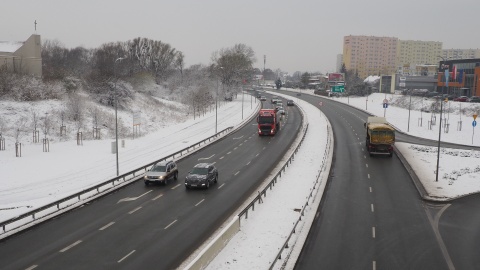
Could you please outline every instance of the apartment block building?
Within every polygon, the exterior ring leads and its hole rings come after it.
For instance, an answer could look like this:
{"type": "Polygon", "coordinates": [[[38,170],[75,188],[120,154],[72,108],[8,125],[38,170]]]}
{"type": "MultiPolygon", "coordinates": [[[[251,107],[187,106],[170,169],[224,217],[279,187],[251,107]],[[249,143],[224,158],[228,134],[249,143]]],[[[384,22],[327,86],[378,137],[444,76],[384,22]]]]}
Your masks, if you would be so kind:
{"type": "Polygon", "coordinates": [[[411,75],[426,76],[422,73],[418,73],[418,66],[430,65],[438,63],[440,59],[439,57],[442,53],[442,42],[432,41],[406,40],[398,40],[397,52],[396,61],[397,69],[395,73],[405,75],[411,75]]]}
{"type": "Polygon", "coordinates": [[[445,49],[443,50],[441,56],[442,54],[443,59],[453,60],[470,59],[476,59],[480,58],[480,49],[445,49]]]}
{"type": "Polygon", "coordinates": [[[388,75],[396,73],[403,75],[421,75],[417,66],[422,65],[436,64],[439,60],[439,56],[442,55],[442,42],[432,41],[400,40],[395,37],[357,36],[344,36],[343,54],[344,52],[343,60],[347,70],[356,70],[362,79],[370,75],[388,75]]]}
{"type": "Polygon", "coordinates": [[[344,36],[343,53],[343,60],[348,71],[349,70],[354,70],[358,73],[359,77],[364,78],[370,75],[391,74],[396,71],[396,58],[397,54],[398,38],[392,37],[360,36],[351,36],[344,36]]]}

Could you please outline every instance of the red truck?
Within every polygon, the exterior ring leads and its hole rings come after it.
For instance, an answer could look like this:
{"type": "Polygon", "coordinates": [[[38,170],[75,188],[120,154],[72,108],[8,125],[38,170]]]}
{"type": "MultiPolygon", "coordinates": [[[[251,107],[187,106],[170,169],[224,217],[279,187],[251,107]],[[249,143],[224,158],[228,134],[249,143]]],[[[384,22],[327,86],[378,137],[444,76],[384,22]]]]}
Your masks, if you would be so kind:
{"type": "Polygon", "coordinates": [[[273,109],[261,109],[259,112],[257,119],[258,127],[258,133],[260,136],[263,135],[270,135],[272,136],[276,134],[280,128],[280,118],[277,110],[273,109]]]}

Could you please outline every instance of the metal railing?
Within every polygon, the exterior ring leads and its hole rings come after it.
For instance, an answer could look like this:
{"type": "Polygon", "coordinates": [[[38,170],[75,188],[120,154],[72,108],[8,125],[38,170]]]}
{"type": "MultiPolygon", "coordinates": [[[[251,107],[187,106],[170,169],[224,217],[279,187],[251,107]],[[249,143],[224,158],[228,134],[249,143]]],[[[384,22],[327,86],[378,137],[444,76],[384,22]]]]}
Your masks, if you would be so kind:
{"type": "MultiPolygon", "coordinates": [[[[239,220],[241,220],[242,216],[245,215],[245,218],[248,219],[248,212],[251,207],[252,211],[254,211],[255,207],[255,203],[259,202],[260,204],[263,200],[261,196],[266,197],[267,193],[267,190],[272,189],[275,185],[277,182],[278,178],[280,178],[282,174],[293,160],[295,156],[303,142],[307,133],[309,124],[307,123],[303,132],[305,132],[304,133],[301,140],[292,153],[289,158],[282,167],[276,174],[271,181],[267,184],[263,190],[259,192],[257,196],[238,214],[239,220]]],[[[302,115],[302,127],[304,124],[304,114],[303,110],[300,110],[302,115]]]]}
{"type": "Polygon", "coordinates": [[[216,139],[232,131],[234,127],[233,126],[225,129],[199,142],[178,151],[170,155],[142,166],[129,172],[123,174],[101,183],[83,190],[71,195],[33,210],[2,222],[0,222],[0,226],[2,230],[0,233],[0,240],[6,233],[20,228],[31,223],[36,222],[51,215],[74,205],[78,203],[102,194],[106,194],[106,191],[118,186],[121,185],[138,180],[138,176],[143,175],[149,167],[158,162],[170,159],[181,157],[185,154],[194,151],[216,139]]]}
{"type": "MultiPolygon", "coordinates": [[[[300,215],[293,227],[293,228],[273,261],[269,269],[273,269],[274,266],[280,258],[284,250],[289,248],[288,244],[291,238],[296,232],[297,227],[301,220],[306,208],[309,204],[309,200],[314,196],[314,192],[318,188],[319,182],[320,177],[326,168],[327,164],[327,158],[329,157],[328,153],[329,153],[332,146],[330,134],[331,130],[330,126],[327,126],[327,146],[325,150],[320,169],[316,177],[316,182],[315,180],[314,186],[310,192],[306,202],[300,211],[300,215]]],[[[285,260],[285,264],[287,260],[285,260]]]]}

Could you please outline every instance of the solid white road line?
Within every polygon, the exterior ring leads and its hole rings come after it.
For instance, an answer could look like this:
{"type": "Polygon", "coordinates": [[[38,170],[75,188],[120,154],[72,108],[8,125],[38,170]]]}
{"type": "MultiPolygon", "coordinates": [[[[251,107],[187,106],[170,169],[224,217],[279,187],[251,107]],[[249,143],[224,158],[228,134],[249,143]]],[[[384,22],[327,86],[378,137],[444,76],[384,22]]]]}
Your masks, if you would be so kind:
{"type": "Polygon", "coordinates": [[[125,256],[121,259],[117,262],[119,263],[122,262],[124,260],[135,252],[137,250],[134,250],[132,251],[125,256]]]}
{"type": "Polygon", "coordinates": [[[62,253],[68,250],[81,243],[83,241],[79,240],[74,243],[70,245],[59,251],[59,252],[63,252],[62,253]]]}
{"type": "Polygon", "coordinates": [[[100,228],[99,230],[102,230],[100,231],[104,230],[114,224],[115,224],[115,222],[111,222],[106,225],[100,228]]]}

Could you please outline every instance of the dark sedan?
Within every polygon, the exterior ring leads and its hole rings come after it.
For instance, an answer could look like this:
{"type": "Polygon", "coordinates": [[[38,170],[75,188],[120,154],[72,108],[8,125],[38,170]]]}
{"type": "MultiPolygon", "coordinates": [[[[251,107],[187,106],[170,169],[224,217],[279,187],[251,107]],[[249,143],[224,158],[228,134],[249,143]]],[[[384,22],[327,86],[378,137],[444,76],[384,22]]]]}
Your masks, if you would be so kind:
{"type": "Polygon", "coordinates": [[[217,183],[218,179],[218,171],[216,167],[212,164],[204,163],[199,163],[193,167],[192,171],[190,171],[186,177],[185,181],[185,185],[186,189],[195,188],[203,188],[208,189],[210,186],[210,184],[217,183]]]}

